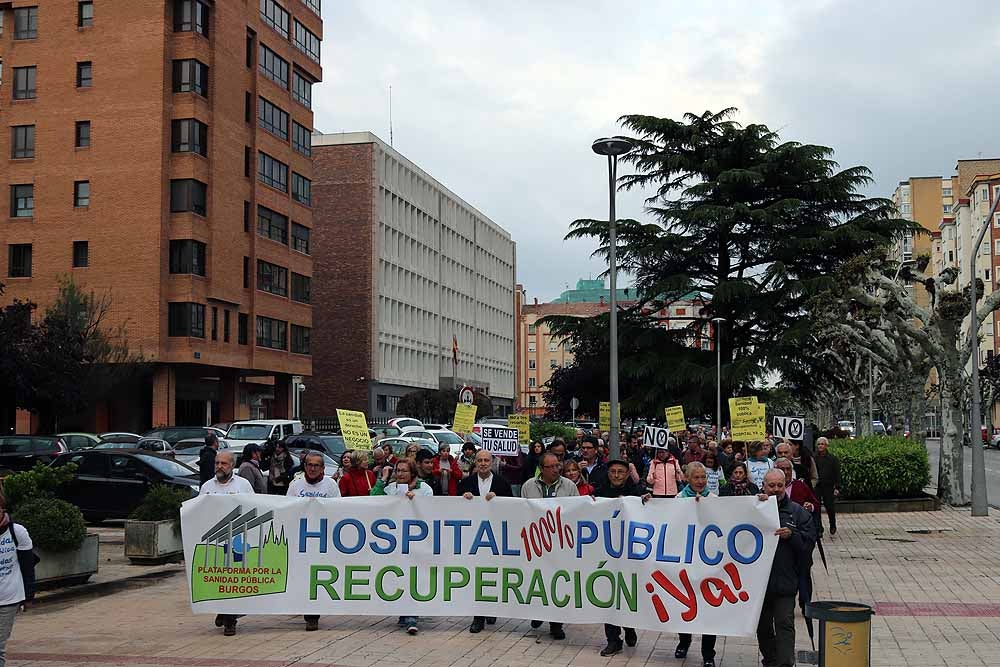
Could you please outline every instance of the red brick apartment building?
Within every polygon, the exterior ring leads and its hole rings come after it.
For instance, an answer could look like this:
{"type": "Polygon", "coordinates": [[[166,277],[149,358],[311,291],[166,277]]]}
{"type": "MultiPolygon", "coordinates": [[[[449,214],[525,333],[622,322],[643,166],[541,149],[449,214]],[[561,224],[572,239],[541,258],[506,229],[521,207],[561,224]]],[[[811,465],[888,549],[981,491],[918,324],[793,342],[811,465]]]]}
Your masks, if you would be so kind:
{"type": "MultiPolygon", "coordinates": [[[[311,292],[311,89],[320,80],[321,0],[0,0],[2,81],[0,85],[0,146],[10,213],[0,226],[0,280],[7,286],[3,299],[31,299],[43,309],[56,297],[59,277],[68,276],[88,290],[111,296],[113,323],[126,325],[130,346],[152,363],[152,375],[135,387],[122,387],[115,397],[65,427],[140,430],[156,424],[199,424],[256,415],[286,416],[291,408],[292,376],[310,374],[311,292]]],[[[10,430],[13,406],[4,406],[0,420],[10,430]]],[[[18,431],[32,428],[29,417],[17,414],[18,431]]]]}

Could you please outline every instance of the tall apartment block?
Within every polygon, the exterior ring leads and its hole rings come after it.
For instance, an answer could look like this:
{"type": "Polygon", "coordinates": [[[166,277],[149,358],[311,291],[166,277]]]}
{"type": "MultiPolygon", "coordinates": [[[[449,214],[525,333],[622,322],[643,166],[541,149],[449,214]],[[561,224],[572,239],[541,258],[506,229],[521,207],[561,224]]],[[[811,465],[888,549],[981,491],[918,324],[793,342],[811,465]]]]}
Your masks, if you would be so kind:
{"type": "Polygon", "coordinates": [[[515,245],[508,232],[382,140],[368,132],[314,135],[312,144],[315,160],[315,218],[314,249],[316,285],[313,295],[315,311],[314,371],[303,397],[303,415],[311,417],[333,416],[337,407],[362,410],[375,419],[395,416],[399,399],[414,390],[455,388],[468,384],[491,398],[495,415],[509,414],[515,399],[514,345],[516,324],[515,245]]]}
{"type": "MultiPolygon", "coordinates": [[[[292,377],[311,374],[310,337],[312,324],[310,235],[312,226],[311,89],[320,80],[321,0],[93,0],[0,0],[2,15],[0,109],[5,127],[0,135],[10,216],[0,227],[0,279],[7,286],[3,299],[30,299],[43,308],[55,299],[59,280],[69,276],[86,290],[111,297],[111,323],[126,325],[130,347],[150,362],[151,375],[65,427],[140,430],[158,424],[202,424],[251,416],[287,416],[292,406],[292,377]]],[[[24,415],[17,414],[17,429],[31,428],[24,415]]]]}

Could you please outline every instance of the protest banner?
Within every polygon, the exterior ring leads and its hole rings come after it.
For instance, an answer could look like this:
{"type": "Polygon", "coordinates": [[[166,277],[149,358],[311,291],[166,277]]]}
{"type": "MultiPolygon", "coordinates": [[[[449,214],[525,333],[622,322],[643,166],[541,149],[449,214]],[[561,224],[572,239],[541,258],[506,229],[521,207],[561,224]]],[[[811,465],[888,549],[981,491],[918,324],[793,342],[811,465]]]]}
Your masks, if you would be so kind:
{"type": "Polygon", "coordinates": [[[365,450],[370,451],[372,447],[372,442],[364,412],[342,409],[336,410],[342,434],[347,449],[365,450]]]}
{"type": "Polygon", "coordinates": [[[674,406],[665,408],[665,415],[667,423],[667,428],[671,431],[677,433],[684,431],[687,427],[684,415],[683,406],[674,406]]]}
{"type": "Polygon", "coordinates": [[[482,426],[480,434],[483,441],[482,450],[486,451],[498,456],[517,456],[520,452],[520,447],[518,438],[519,434],[518,430],[514,428],[494,426],[482,426]]]}
{"type": "Polygon", "coordinates": [[[645,426],[643,434],[642,446],[645,447],[660,449],[667,449],[670,435],[670,429],[657,427],[645,426]]]}
{"type": "Polygon", "coordinates": [[[518,442],[522,444],[526,444],[530,443],[530,419],[528,414],[523,413],[513,414],[508,416],[508,426],[512,428],[517,428],[518,432],[518,442]]]}
{"type": "Polygon", "coordinates": [[[469,404],[457,403],[454,416],[452,423],[452,430],[457,433],[465,434],[473,432],[477,407],[475,404],[469,404]]]}
{"type": "Polygon", "coordinates": [[[765,404],[758,404],[756,396],[729,398],[731,426],[731,436],[734,441],[748,441],[761,440],[766,437],[765,410],[765,404]]]}
{"type": "Polygon", "coordinates": [[[599,428],[602,433],[610,431],[611,418],[610,407],[610,402],[599,402],[599,428]]]}
{"type": "Polygon", "coordinates": [[[801,441],[804,437],[805,425],[804,418],[800,417],[774,416],[774,422],[773,433],[775,437],[801,441]]]}
{"type": "Polygon", "coordinates": [[[541,500],[420,497],[292,498],[265,494],[201,496],[183,504],[181,511],[186,573],[194,612],[212,614],[486,616],[579,623],[608,623],[663,632],[750,636],[756,629],[778,538],[774,534],[779,525],[775,498],[762,502],[753,497],[690,499],[653,499],[644,505],[639,498],[598,499],[574,497],[541,500]]]}

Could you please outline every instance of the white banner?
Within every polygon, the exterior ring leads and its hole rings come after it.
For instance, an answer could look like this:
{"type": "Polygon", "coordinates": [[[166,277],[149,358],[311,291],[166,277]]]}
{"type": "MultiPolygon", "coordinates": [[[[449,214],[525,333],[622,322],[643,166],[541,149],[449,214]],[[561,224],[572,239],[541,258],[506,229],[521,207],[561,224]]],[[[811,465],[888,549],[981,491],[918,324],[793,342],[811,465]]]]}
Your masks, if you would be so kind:
{"type": "Polygon", "coordinates": [[[541,500],[428,497],[370,497],[335,499],[307,499],[248,494],[199,497],[184,503],[181,514],[186,568],[195,613],[448,616],[475,615],[581,623],[606,623],[660,631],[749,636],[755,631],[777,541],[778,516],[774,498],[762,503],[755,498],[653,499],[644,506],[639,498],[599,499],[580,497],[541,500]]]}

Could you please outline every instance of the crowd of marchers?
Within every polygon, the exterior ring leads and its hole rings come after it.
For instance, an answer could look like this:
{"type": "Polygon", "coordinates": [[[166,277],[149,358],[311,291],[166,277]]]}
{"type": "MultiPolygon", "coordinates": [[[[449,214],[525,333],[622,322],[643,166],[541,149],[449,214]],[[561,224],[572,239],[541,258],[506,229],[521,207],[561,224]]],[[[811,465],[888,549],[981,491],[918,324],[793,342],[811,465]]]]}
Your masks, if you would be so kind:
{"type": "MultiPolygon", "coordinates": [[[[820,508],[826,508],[830,535],[837,533],[835,501],[840,489],[839,464],[824,438],[817,439],[815,451],[794,441],[768,439],[749,443],[715,440],[713,429],[700,428],[682,434],[682,441],[670,436],[665,448],[642,448],[638,434],[630,435],[620,448],[620,458],[610,458],[606,439],[579,431],[572,442],[557,438],[547,444],[532,442],[524,454],[497,458],[468,440],[455,455],[448,444],[441,444],[437,453],[413,443],[398,458],[389,446],[346,452],[336,475],[327,476],[322,454],[305,450],[297,460],[279,441],[264,448],[249,445],[238,460],[209,436],[200,458],[202,494],[266,493],[300,497],[402,496],[408,498],[436,495],[491,500],[495,497],[554,498],[585,495],[597,498],[640,497],[645,503],[652,498],[670,498],[691,502],[710,502],[718,496],[756,496],[760,502],[776,497],[781,527],[775,532],[779,539],[756,634],[764,667],[794,665],[796,597],[803,605],[810,597],[813,550],[824,532],[820,508]]],[[[638,643],[635,629],[606,624],[603,656],[614,655],[638,643]]],[[[701,637],[703,667],[714,667],[716,636],[701,637]]],[[[228,635],[236,634],[237,615],[218,615],[215,622],[228,635]]],[[[685,659],[692,641],[691,635],[680,634],[674,657],[685,659]]],[[[418,632],[418,616],[404,615],[398,621],[411,635],[418,632]]],[[[476,616],[468,631],[478,633],[497,619],[476,616]]],[[[562,622],[549,622],[549,635],[556,641],[566,637],[562,622]]],[[[305,616],[306,630],[318,630],[320,616],[305,616]]],[[[532,628],[540,628],[543,621],[531,621],[532,628]]]]}

